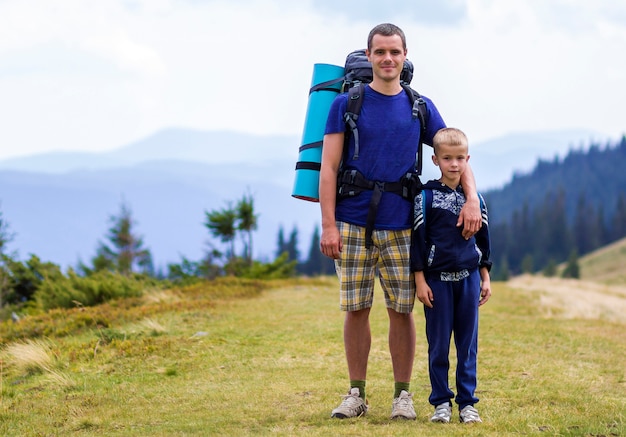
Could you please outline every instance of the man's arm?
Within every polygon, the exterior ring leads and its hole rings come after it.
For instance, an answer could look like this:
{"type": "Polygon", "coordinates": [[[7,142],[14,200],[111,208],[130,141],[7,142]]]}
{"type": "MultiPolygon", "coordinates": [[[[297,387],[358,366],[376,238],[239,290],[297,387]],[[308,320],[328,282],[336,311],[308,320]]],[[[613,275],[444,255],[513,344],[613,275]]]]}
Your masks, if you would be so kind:
{"type": "Polygon", "coordinates": [[[323,140],[322,157],[320,173],[319,192],[319,197],[322,219],[322,232],[320,244],[320,248],[323,254],[331,258],[335,259],[339,258],[342,247],[342,243],[336,223],[335,216],[337,181],[338,172],[342,157],[344,140],[344,132],[329,134],[325,135],[323,140]]]}
{"type": "Polygon", "coordinates": [[[466,169],[461,176],[461,184],[466,197],[466,202],[461,211],[457,223],[457,227],[463,226],[463,230],[462,234],[465,239],[469,239],[480,229],[482,220],[481,219],[480,202],[478,197],[474,175],[470,165],[468,164],[466,169]]]}

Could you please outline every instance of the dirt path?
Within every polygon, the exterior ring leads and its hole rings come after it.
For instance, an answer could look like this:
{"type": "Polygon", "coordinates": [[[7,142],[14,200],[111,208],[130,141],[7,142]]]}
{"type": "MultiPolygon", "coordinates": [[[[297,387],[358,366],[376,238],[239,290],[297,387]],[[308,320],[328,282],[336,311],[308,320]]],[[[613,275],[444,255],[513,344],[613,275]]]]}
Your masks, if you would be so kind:
{"type": "Polygon", "coordinates": [[[584,281],[556,278],[548,278],[539,276],[523,275],[511,279],[507,284],[513,288],[540,292],[540,305],[546,316],[553,317],[599,319],[626,324],[626,287],[612,286],[584,281]]]}

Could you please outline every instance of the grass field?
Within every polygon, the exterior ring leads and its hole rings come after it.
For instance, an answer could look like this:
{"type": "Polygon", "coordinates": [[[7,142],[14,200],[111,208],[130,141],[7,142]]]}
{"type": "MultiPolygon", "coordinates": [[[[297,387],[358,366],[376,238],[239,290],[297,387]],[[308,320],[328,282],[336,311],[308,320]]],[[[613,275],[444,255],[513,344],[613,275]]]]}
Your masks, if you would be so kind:
{"type": "Polygon", "coordinates": [[[412,385],[417,421],[389,421],[393,385],[387,341],[387,318],[379,292],[371,315],[373,338],[367,385],[370,409],[366,417],[345,421],[330,419],[330,413],[347,390],[347,374],[342,342],[342,315],[338,309],[336,277],[248,284],[243,290],[234,282],[232,292],[211,284],[150,294],[144,299],[58,313],[53,317],[18,322],[46,335],[17,340],[23,328],[6,323],[0,326],[1,362],[0,434],[8,436],[193,436],[304,435],[308,436],[361,435],[503,436],[514,435],[567,436],[626,436],[626,315],[621,320],[576,317],[565,311],[544,311],[541,302],[548,290],[494,282],[492,300],[480,310],[478,409],[485,423],[460,425],[456,410],[451,424],[433,424],[428,421],[432,408],[426,400],[429,392],[422,310],[416,310],[418,341],[412,385]],[[85,320],[103,320],[107,327],[89,328],[85,320]],[[47,324],[37,330],[36,323],[47,324]]]}

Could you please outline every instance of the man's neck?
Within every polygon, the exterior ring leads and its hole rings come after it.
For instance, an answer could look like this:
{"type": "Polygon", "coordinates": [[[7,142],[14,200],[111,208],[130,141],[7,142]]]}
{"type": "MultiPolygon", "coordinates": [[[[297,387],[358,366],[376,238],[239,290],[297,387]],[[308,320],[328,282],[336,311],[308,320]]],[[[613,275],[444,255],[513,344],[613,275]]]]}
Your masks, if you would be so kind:
{"type": "Polygon", "coordinates": [[[369,85],[372,89],[381,94],[391,96],[399,94],[402,90],[402,87],[399,81],[394,81],[388,82],[383,80],[377,79],[375,76],[373,80],[369,85]]]}

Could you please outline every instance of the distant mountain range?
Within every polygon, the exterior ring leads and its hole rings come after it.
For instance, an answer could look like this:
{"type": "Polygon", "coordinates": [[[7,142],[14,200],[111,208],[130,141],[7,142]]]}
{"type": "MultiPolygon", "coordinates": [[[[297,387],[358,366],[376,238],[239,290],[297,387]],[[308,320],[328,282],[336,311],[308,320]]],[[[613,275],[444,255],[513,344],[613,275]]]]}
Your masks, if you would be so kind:
{"type": "MultiPolygon", "coordinates": [[[[146,246],[152,251],[156,266],[162,267],[171,262],[179,262],[181,255],[193,260],[201,259],[211,237],[204,226],[205,212],[224,207],[249,192],[253,196],[260,226],[254,235],[255,257],[268,260],[274,258],[280,225],[288,235],[295,226],[299,232],[300,253],[307,256],[313,229],[320,224],[319,204],[291,198],[300,138],[292,136],[256,136],[230,132],[206,132],[181,129],[168,129],[114,151],[101,153],[54,152],[0,161],[0,209],[16,236],[8,248],[18,250],[21,259],[32,253],[65,267],[76,265],[79,259],[87,263],[94,254],[99,240],[103,240],[109,226],[108,217],[117,215],[123,200],[130,207],[146,246]]],[[[538,158],[549,159],[562,155],[570,149],[588,146],[591,140],[604,141],[600,135],[587,130],[513,135],[470,146],[471,162],[481,191],[498,187],[509,181],[515,172],[530,172],[538,158]]],[[[425,179],[438,175],[434,166],[426,165],[425,179]]]]}

